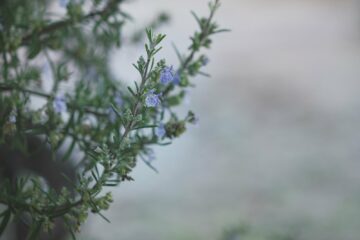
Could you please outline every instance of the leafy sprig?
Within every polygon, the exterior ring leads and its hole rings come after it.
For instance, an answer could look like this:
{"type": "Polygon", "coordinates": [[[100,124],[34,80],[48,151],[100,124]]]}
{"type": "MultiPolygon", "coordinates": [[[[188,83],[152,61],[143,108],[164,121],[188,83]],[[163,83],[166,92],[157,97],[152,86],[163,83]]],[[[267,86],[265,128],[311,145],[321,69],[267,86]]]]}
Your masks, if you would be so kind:
{"type": "MultiPolygon", "coordinates": [[[[134,180],[130,174],[140,158],[151,168],[157,171],[152,164],[153,156],[152,145],[165,146],[185,132],[187,124],[197,123],[197,118],[192,111],[182,118],[177,115],[174,107],[181,104],[186,95],[187,88],[193,86],[190,79],[199,74],[204,74],[201,70],[208,62],[207,56],[200,54],[201,49],[211,47],[211,36],[228,30],[219,28],[213,18],[220,5],[218,0],[209,4],[210,13],[208,17],[200,18],[193,12],[200,29],[192,36],[188,54],[183,55],[176,49],[180,64],[175,68],[167,64],[165,60],[156,58],[165,35],[156,33],[150,28],[145,31],[146,41],[143,54],[134,65],[139,74],[139,81],[135,81],[133,87],[125,87],[118,82],[108,69],[107,65],[111,49],[122,45],[121,31],[129,16],[120,10],[121,0],[94,0],[92,10],[86,14],[81,4],[70,1],[66,8],[66,15],[63,20],[54,21],[47,19],[44,10],[37,18],[31,15],[25,15],[21,19],[21,13],[25,11],[20,1],[7,1],[4,8],[0,8],[0,16],[5,18],[4,24],[0,21],[6,31],[0,32],[0,51],[2,55],[0,87],[0,144],[4,147],[13,148],[31,155],[34,149],[27,149],[27,142],[34,138],[45,143],[50,151],[54,162],[66,164],[74,155],[75,151],[80,152],[82,156],[77,155],[76,179],[64,173],[62,179],[66,184],[61,190],[44,185],[40,176],[18,177],[14,183],[8,179],[0,183],[0,203],[8,207],[1,214],[0,236],[12,217],[30,226],[29,239],[36,239],[41,232],[53,230],[55,219],[62,218],[73,238],[90,211],[108,220],[102,213],[108,209],[112,201],[111,193],[103,193],[105,188],[118,186],[121,182],[134,180]],[[49,92],[43,86],[50,76],[43,77],[44,70],[37,64],[41,58],[47,60],[53,81],[49,92]],[[75,80],[75,85],[71,91],[62,91],[68,79],[75,80]],[[35,98],[41,98],[45,103],[39,108],[34,108],[30,102],[35,98]],[[13,7],[15,16],[20,16],[20,21],[4,12],[9,6],[13,7]],[[24,25],[25,21],[38,22],[31,27],[24,25]],[[62,157],[56,157],[62,151],[62,157]]],[[[160,22],[166,20],[163,15],[158,18],[160,22]]],[[[34,6],[30,4],[27,11],[31,11],[34,6]]],[[[154,22],[152,27],[158,26],[159,22],[154,22]]],[[[138,42],[142,35],[136,34],[138,42]]]]}

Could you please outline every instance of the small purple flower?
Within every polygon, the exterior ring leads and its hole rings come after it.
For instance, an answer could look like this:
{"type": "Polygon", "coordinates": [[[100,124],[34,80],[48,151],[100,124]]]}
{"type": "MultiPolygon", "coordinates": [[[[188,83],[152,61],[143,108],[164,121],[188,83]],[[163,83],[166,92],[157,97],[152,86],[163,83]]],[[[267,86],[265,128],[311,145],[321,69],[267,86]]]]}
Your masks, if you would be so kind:
{"type": "Polygon", "coordinates": [[[64,8],[66,8],[69,3],[69,0],[59,0],[59,5],[64,8]]]}
{"type": "Polygon", "coordinates": [[[179,85],[181,80],[181,76],[179,72],[176,72],[175,76],[174,74],[173,82],[175,85],[179,85]]]}
{"type": "Polygon", "coordinates": [[[160,78],[160,82],[165,85],[173,81],[174,79],[174,71],[172,66],[170,67],[165,67],[161,72],[160,78]]]}
{"type": "Polygon", "coordinates": [[[161,123],[155,130],[155,135],[159,138],[163,138],[165,136],[166,132],[166,130],[164,124],[161,123]]]}
{"type": "Polygon", "coordinates": [[[67,110],[67,106],[65,100],[66,99],[62,96],[56,96],[53,102],[53,107],[55,112],[57,113],[66,112],[67,110]]]}
{"type": "Polygon", "coordinates": [[[154,90],[151,90],[147,93],[145,101],[145,105],[148,107],[157,107],[160,103],[161,102],[159,98],[159,96],[162,94],[156,94],[155,95],[154,90]]]}

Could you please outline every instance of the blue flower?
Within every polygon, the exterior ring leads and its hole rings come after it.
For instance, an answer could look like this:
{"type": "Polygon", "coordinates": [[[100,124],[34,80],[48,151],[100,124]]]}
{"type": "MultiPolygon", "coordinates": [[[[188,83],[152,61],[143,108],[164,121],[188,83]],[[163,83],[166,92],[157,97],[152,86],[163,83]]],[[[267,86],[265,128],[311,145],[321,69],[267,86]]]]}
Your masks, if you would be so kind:
{"type": "Polygon", "coordinates": [[[145,101],[145,105],[148,107],[157,107],[161,102],[159,98],[159,96],[162,94],[156,94],[155,95],[154,90],[151,90],[147,93],[145,101]]]}
{"type": "Polygon", "coordinates": [[[59,0],[59,5],[64,8],[66,8],[69,3],[69,0],[59,0]]]}
{"type": "Polygon", "coordinates": [[[64,97],[60,96],[59,96],[55,97],[55,98],[53,102],[53,107],[55,112],[58,113],[65,112],[67,111],[67,107],[64,97]]]}
{"type": "Polygon", "coordinates": [[[172,66],[170,67],[165,67],[161,72],[160,78],[160,82],[165,85],[173,81],[174,79],[174,71],[172,66]]]}
{"type": "Polygon", "coordinates": [[[159,138],[163,138],[165,136],[166,132],[166,130],[164,124],[161,123],[155,130],[155,135],[159,138]]]}
{"type": "Polygon", "coordinates": [[[173,82],[175,85],[179,85],[181,80],[181,76],[179,72],[176,72],[175,76],[174,74],[173,82]]]}

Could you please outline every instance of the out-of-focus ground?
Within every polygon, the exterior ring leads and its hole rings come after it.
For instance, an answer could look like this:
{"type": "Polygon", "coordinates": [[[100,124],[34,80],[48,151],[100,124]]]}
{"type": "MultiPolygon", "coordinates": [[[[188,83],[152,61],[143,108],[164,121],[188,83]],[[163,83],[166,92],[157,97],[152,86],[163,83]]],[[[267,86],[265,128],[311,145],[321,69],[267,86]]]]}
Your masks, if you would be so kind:
{"type": "MultiPolygon", "coordinates": [[[[223,0],[223,5],[217,17],[221,25],[232,29],[232,33],[217,36],[210,55],[211,61],[207,70],[213,77],[209,79],[202,77],[195,79],[198,87],[192,93],[191,107],[200,117],[200,123],[172,145],[157,150],[158,160],[154,163],[160,172],[156,174],[140,162],[133,175],[136,182],[123,184],[116,191],[112,208],[105,215],[113,222],[109,225],[99,217],[92,217],[83,230],[81,239],[128,240],[170,240],[216,239],[226,227],[242,223],[248,223],[261,232],[294,232],[301,239],[332,240],[356,240],[360,238],[360,22],[360,5],[358,1],[338,0],[304,0],[300,1],[276,0],[223,0]]],[[[151,18],[151,14],[160,10],[168,10],[173,18],[171,25],[160,29],[168,35],[163,54],[175,62],[176,57],[171,48],[171,42],[175,42],[182,51],[189,44],[188,37],[195,28],[195,23],[189,13],[190,9],[206,14],[206,0],[184,0],[180,1],[158,0],[150,1],[140,0],[124,7],[138,19],[137,26],[151,18]]],[[[134,61],[142,49],[115,53],[113,67],[120,76],[136,76],[128,61],[134,61]]]]}

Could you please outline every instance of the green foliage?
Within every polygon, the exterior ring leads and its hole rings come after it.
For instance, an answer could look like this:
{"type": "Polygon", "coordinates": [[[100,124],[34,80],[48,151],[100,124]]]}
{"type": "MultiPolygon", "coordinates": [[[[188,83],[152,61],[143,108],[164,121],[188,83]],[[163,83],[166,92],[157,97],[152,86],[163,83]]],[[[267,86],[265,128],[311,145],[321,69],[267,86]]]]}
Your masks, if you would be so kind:
{"type": "Polygon", "coordinates": [[[174,111],[173,107],[180,105],[185,96],[186,88],[192,86],[190,78],[200,74],[204,65],[205,55],[198,55],[200,50],[211,47],[211,35],[227,30],[219,29],[213,17],[220,4],[218,0],[210,4],[210,16],[202,18],[193,13],[200,29],[192,37],[188,53],[182,54],[177,50],[180,63],[176,71],[180,78],[179,83],[162,84],[159,80],[163,70],[167,65],[165,60],[157,60],[156,55],[161,49],[160,45],[166,35],[156,33],[152,30],[168,20],[168,16],[164,14],[159,15],[144,33],[134,33],[133,42],[139,42],[146,36],[145,53],[134,65],[139,74],[139,79],[132,88],[123,86],[111,73],[108,67],[109,57],[112,50],[123,46],[122,28],[131,17],[121,10],[122,0],[70,1],[65,8],[66,14],[60,18],[51,12],[50,4],[59,3],[42,0],[33,1],[7,0],[0,3],[0,52],[1,56],[0,81],[0,144],[7,144],[19,151],[26,153],[28,136],[35,136],[44,140],[55,156],[61,149],[65,149],[61,160],[54,157],[53,161],[68,161],[76,150],[81,153],[77,169],[77,181],[68,180],[74,190],[64,188],[58,192],[46,186],[38,176],[20,177],[16,179],[15,190],[9,180],[0,183],[0,203],[9,207],[1,214],[0,235],[12,218],[26,222],[31,228],[29,239],[35,239],[41,231],[52,231],[55,218],[62,218],[73,236],[87,218],[89,212],[95,213],[107,220],[102,213],[109,208],[112,201],[111,193],[104,194],[104,187],[114,187],[125,181],[132,181],[131,172],[136,165],[137,159],[141,159],[152,168],[150,158],[152,145],[166,145],[185,132],[187,123],[196,123],[196,116],[191,111],[186,117],[179,117],[174,111]],[[148,96],[156,93],[162,107],[151,107],[146,104],[148,96]],[[164,137],[157,136],[156,130],[163,122],[166,133],[164,137]],[[42,99],[43,104],[36,108],[32,102],[37,99],[42,99]],[[44,69],[38,62],[46,60],[48,68],[44,69]],[[74,83],[72,87],[68,87],[70,81],[74,83]]]}

